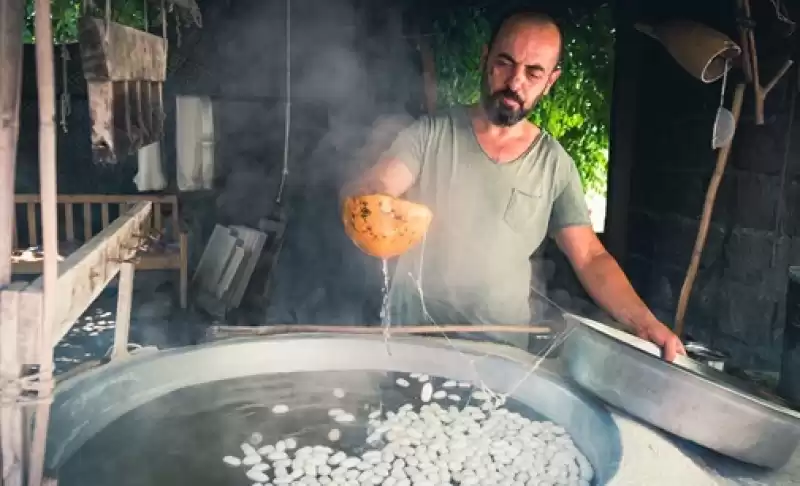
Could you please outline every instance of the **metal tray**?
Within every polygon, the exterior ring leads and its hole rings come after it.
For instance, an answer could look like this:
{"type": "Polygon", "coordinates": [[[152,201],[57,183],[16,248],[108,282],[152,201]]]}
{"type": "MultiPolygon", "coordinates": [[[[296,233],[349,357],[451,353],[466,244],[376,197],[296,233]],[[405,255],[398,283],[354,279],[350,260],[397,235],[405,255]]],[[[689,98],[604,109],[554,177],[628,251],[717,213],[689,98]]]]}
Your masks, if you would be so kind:
{"type": "Polygon", "coordinates": [[[608,403],[644,421],[673,434],[723,454],[754,465],[776,469],[787,463],[800,442],[800,413],[791,409],[782,400],[749,383],[738,380],[710,367],[683,356],[670,363],[662,360],[657,346],[615,328],[576,315],[566,314],[565,319],[575,327],[563,346],[561,356],[567,371],[579,385],[608,403]]]}

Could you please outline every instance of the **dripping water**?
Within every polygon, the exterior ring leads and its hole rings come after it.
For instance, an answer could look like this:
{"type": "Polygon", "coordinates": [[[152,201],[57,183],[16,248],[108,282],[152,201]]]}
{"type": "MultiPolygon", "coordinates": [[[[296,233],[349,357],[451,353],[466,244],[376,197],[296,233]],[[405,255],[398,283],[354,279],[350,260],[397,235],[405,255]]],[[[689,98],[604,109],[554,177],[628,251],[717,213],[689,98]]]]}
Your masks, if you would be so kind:
{"type": "Polygon", "coordinates": [[[391,317],[390,308],[390,299],[389,290],[390,284],[389,277],[388,260],[384,258],[382,262],[383,283],[382,290],[382,303],[380,312],[381,324],[383,331],[384,340],[387,348],[387,352],[391,353],[389,349],[388,341],[390,336],[391,317]]]}

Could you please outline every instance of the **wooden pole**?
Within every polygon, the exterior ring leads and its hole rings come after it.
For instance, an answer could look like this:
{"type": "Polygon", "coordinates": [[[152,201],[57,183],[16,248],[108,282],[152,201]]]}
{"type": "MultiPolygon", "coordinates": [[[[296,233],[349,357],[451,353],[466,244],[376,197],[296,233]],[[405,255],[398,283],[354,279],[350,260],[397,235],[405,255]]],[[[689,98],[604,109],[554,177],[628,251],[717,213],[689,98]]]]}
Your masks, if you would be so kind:
{"type": "Polygon", "coordinates": [[[112,355],[112,359],[128,356],[128,345],[129,339],[130,321],[132,306],[133,289],[135,264],[130,262],[125,262],[120,265],[120,270],[118,288],[118,297],[114,339],[112,355]]]}
{"type": "MultiPolygon", "coordinates": [[[[43,248],[44,253],[43,272],[43,299],[38,348],[39,380],[43,388],[40,392],[40,396],[49,397],[52,392],[53,356],[53,345],[51,338],[55,297],[54,293],[57,282],[57,226],[56,173],[56,139],[54,57],[50,0],[36,0],[35,21],[37,84],[39,115],[39,161],[43,248]]],[[[31,448],[28,482],[30,486],[40,486],[42,482],[46,436],[49,421],[50,407],[49,401],[45,400],[37,404],[31,448]]]]}
{"type": "MultiPolygon", "coordinates": [[[[718,151],[716,166],[709,184],[703,208],[700,226],[697,235],[689,266],[681,291],[677,307],[675,321],[675,332],[679,337],[683,334],[685,316],[691,291],[696,277],[709,228],[717,191],[721,182],[730,153],[733,139],[729,143],[718,151]]],[[[737,127],[740,116],[746,84],[742,83],[737,85],[734,95],[732,110],[734,121],[734,127],[737,127]]]]}
{"type": "MultiPolygon", "coordinates": [[[[744,52],[743,59],[743,67],[745,71],[747,81],[752,82],[754,91],[754,104],[756,125],[764,125],[765,121],[764,108],[765,98],[778,82],[788,71],[794,62],[791,59],[786,61],[768,84],[764,85],[761,84],[755,38],[752,27],[745,25],[740,25],[739,29],[740,33],[742,48],[744,52]]],[[[738,0],[738,7],[745,22],[749,22],[751,18],[751,10],[749,0],[738,0]]]]}
{"type": "Polygon", "coordinates": [[[2,76],[0,83],[0,289],[11,281],[11,262],[10,258],[13,248],[15,162],[19,127],[19,117],[22,71],[23,46],[24,0],[3,0],[0,4],[0,72],[2,76]]]}
{"type": "MultiPolygon", "coordinates": [[[[11,255],[13,251],[15,170],[19,124],[23,50],[23,33],[25,6],[24,0],[2,0],[0,4],[0,84],[0,377],[19,378],[21,371],[21,365],[17,351],[16,293],[9,287],[12,272],[11,255]]],[[[0,404],[0,484],[11,486],[22,486],[24,473],[24,443],[22,411],[17,403],[0,404]]]]}

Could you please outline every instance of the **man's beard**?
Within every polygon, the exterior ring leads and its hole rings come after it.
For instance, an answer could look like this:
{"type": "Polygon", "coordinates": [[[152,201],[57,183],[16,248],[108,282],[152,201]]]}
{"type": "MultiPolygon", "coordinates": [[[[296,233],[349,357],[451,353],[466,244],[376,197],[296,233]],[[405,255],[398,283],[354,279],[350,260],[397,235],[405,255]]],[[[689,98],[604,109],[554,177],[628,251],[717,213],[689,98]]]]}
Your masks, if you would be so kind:
{"type": "Polygon", "coordinates": [[[508,88],[503,89],[491,94],[490,90],[487,72],[484,69],[481,82],[481,104],[490,122],[494,125],[506,127],[512,126],[527,118],[533,111],[542,95],[536,98],[529,109],[525,109],[523,101],[515,92],[508,88]],[[515,108],[504,103],[502,99],[509,99],[519,104],[519,108],[515,108]]]}

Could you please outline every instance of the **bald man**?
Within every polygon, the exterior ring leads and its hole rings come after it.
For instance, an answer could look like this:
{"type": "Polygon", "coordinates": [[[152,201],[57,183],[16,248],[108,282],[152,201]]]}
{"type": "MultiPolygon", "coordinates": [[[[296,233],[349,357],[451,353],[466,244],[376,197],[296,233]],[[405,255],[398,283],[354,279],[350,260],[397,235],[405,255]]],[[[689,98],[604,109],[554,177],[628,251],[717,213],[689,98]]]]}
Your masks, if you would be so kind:
{"type": "MultiPolygon", "coordinates": [[[[502,20],[484,50],[481,61],[482,78],[480,102],[474,106],[460,107],[436,117],[422,117],[401,133],[380,161],[344,192],[348,194],[382,193],[423,203],[431,208],[435,216],[425,242],[399,258],[390,292],[392,320],[397,324],[424,324],[431,318],[437,323],[518,324],[531,322],[530,297],[531,271],[529,257],[549,235],[568,258],[587,292],[618,321],[630,327],[637,335],[662,346],[665,358],[671,361],[677,353],[686,353],[680,341],[643,303],[612,256],[606,250],[592,229],[579,175],[572,159],[552,136],[526,119],[541,98],[547,95],[558,78],[562,44],[561,33],[552,18],[534,12],[517,12],[502,20]]],[[[526,348],[527,338],[513,342],[526,348]]]]}

